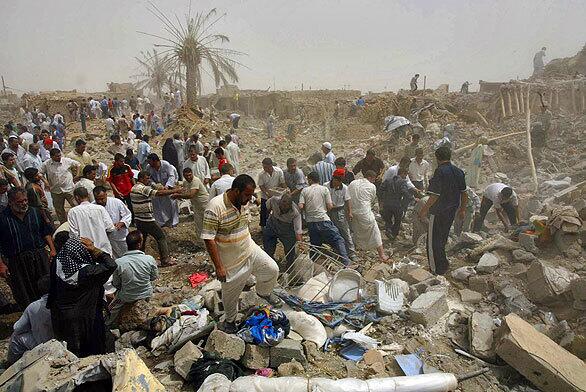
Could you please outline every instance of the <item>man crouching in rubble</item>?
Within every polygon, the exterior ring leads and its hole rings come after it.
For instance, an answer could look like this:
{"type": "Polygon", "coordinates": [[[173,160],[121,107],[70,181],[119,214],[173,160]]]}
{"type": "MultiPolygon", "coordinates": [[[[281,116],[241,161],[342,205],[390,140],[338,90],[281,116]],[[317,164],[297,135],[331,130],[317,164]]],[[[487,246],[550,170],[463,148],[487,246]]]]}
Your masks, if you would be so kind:
{"type": "Polygon", "coordinates": [[[429,214],[429,218],[427,238],[427,254],[431,272],[438,275],[443,275],[449,270],[449,262],[446,255],[445,248],[451,227],[457,212],[463,220],[467,203],[466,185],[464,171],[451,164],[451,150],[445,146],[441,146],[435,152],[438,166],[429,182],[428,193],[430,197],[419,213],[419,218],[423,219],[429,214]]]}
{"type": "Polygon", "coordinates": [[[279,268],[275,261],[256,244],[252,239],[249,231],[247,217],[240,211],[251,199],[255,191],[256,185],[254,181],[250,176],[244,174],[237,176],[234,180],[231,188],[223,194],[211,199],[204,213],[203,229],[201,237],[204,241],[208,252],[215,268],[217,279],[221,282],[222,290],[222,300],[224,307],[226,319],[220,328],[227,333],[237,333],[236,320],[239,296],[251,274],[256,277],[256,293],[272,305],[277,307],[282,305],[282,301],[272,292],[277,282],[279,268]]]}

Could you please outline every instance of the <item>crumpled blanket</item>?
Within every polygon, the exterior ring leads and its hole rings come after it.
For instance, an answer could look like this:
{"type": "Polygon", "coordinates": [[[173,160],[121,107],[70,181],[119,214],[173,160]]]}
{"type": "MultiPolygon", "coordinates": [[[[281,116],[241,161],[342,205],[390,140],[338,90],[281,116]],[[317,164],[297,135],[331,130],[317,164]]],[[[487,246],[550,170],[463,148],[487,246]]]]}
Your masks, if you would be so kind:
{"type": "Polygon", "coordinates": [[[575,233],[579,231],[583,223],[576,209],[572,206],[561,206],[553,209],[550,213],[548,221],[548,226],[552,234],[559,230],[561,230],[567,233],[575,233]]]}
{"type": "Polygon", "coordinates": [[[270,347],[275,346],[281,342],[290,332],[290,325],[288,319],[282,311],[273,309],[269,306],[255,308],[242,324],[237,334],[242,339],[246,342],[265,347],[270,347]]]}

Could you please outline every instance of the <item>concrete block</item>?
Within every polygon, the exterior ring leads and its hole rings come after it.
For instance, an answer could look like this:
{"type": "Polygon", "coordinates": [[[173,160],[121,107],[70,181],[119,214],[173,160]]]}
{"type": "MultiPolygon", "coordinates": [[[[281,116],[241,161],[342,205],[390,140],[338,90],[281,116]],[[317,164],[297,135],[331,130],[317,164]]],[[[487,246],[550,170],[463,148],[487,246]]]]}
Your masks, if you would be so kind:
{"type": "Polygon", "coordinates": [[[538,388],[545,392],[557,392],[561,391],[574,392],[583,392],[586,388],[586,365],[582,360],[565,350],[551,339],[535,330],[532,326],[516,315],[510,313],[504,319],[501,327],[497,333],[496,344],[496,353],[505,361],[525,377],[538,388]]]}
{"type": "Polygon", "coordinates": [[[494,322],[492,317],[486,313],[474,312],[470,318],[469,325],[469,332],[470,346],[472,354],[482,359],[489,360],[493,360],[495,356],[493,344],[494,340],[493,335],[494,322]]]}
{"type": "Polygon", "coordinates": [[[429,291],[419,296],[413,302],[408,312],[414,322],[427,326],[432,326],[444,315],[449,311],[445,292],[439,291],[429,291]]]}
{"type": "Polygon", "coordinates": [[[580,277],[580,278],[573,280],[570,285],[572,293],[574,300],[582,301],[586,301],[586,277],[580,277]]]}
{"type": "Polygon", "coordinates": [[[268,367],[270,360],[270,349],[267,347],[263,347],[247,343],[246,345],[244,354],[242,358],[242,363],[246,368],[255,370],[268,367]]]}
{"type": "Polygon", "coordinates": [[[471,303],[475,304],[481,302],[484,296],[480,293],[469,289],[463,289],[459,291],[459,292],[462,302],[467,303],[471,303]]]}
{"type": "Polygon", "coordinates": [[[268,305],[268,302],[259,296],[254,290],[250,290],[242,293],[239,298],[240,303],[239,306],[239,312],[245,313],[252,308],[258,306],[263,306],[268,305]]]}
{"type": "Polygon", "coordinates": [[[485,252],[487,253],[483,254],[476,266],[476,271],[481,274],[489,274],[495,271],[499,264],[499,257],[494,254],[490,252],[485,252]]]}
{"type": "Polygon", "coordinates": [[[377,362],[384,363],[384,358],[382,355],[378,350],[374,349],[370,349],[365,352],[363,359],[364,363],[369,366],[377,362]]]}
{"type": "Polygon", "coordinates": [[[536,260],[537,260],[537,258],[534,254],[523,249],[517,249],[512,251],[513,260],[514,262],[523,263],[530,263],[536,260]]]}
{"type": "Polygon", "coordinates": [[[231,335],[219,330],[214,330],[209,336],[204,349],[209,352],[214,353],[223,358],[229,359],[238,360],[242,357],[245,351],[245,343],[242,339],[235,335],[231,335]]]}
{"type": "Polygon", "coordinates": [[[468,280],[469,287],[471,290],[479,292],[483,294],[487,294],[493,291],[493,285],[492,281],[489,276],[471,276],[468,280]]]}
{"type": "Polygon", "coordinates": [[[468,282],[468,280],[471,276],[476,275],[476,270],[471,266],[465,266],[457,269],[451,272],[451,276],[456,280],[464,282],[468,282]]]}
{"type": "Polygon", "coordinates": [[[305,371],[303,365],[298,362],[294,359],[291,362],[283,363],[278,366],[277,370],[280,377],[304,375],[305,371]]]}
{"type": "Polygon", "coordinates": [[[185,379],[187,379],[187,376],[192,365],[195,361],[203,356],[203,355],[199,348],[189,340],[184,346],[175,353],[173,362],[174,364],[175,371],[185,379]]]}
{"type": "Polygon", "coordinates": [[[543,303],[552,301],[557,299],[561,296],[570,291],[570,285],[571,281],[578,278],[578,275],[570,272],[562,267],[555,268],[541,261],[535,261],[530,266],[527,272],[527,280],[528,294],[530,299],[538,303],[543,303]]]}
{"type": "Polygon", "coordinates": [[[276,346],[270,348],[270,368],[278,368],[281,364],[290,362],[293,358],[294,359],[303,364],[307,362],[301,342],[290,339],[285,339],[276,346]]]}
{"type": "Polygon", "coordinates": [[[539,252],[539,250],[536,244],[536,243],[538,236],[534,234],[525,233],[521,233],[520,235],[519,233],[519,241],[518,241],[522,248],[529,252],[534,253],[534,254],[539,252]]]}
{"type": "Polygon", "coordinates": [[[410,269],[404,272],[402,275],[403,280],[410,284],[416,284],[424,281],[433,277],[433,275],[428,271],[421,268],[417,268],[413,269],[410,269]]]}

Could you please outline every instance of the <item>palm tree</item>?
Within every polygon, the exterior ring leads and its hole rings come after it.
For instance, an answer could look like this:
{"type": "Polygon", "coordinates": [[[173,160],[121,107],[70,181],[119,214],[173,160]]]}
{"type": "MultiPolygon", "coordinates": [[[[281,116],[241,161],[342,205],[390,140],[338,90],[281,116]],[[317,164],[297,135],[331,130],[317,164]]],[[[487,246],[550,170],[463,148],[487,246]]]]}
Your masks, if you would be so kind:
{"type": "Polygon", "coordinates": [[[191,9],[191,4],[183,22],[175,15],[175,21],[173,21],[151,2],[149,11],[160,20],[169,37],[163,37],[158,35],[140,32],[164,41],[164,43],[154,45],[165,49],[160,53],[167,56],[172,69],[178,69],[185,68],[186,91],[186,100],[188,106],[194,107],[196,102],[197,94],[201,93],[202,81],[202,73],[206,73],[212,77],[217,87],[233,82],[238,82],[237,66],[242,64],[235,60],[236,56],[243,55],[244,53],[218,46],[230,41],[228,36],[211,32],[215,24],[226,16],[226,13],[218,16],[215,8],[206,13],[199,12],[192,16],[191,9]]]}
{"type": "Polygon", "coordinates": [[[145,52],[141,51],[140,56],[135,58],[139,65],[141,72],[137,77],[142,78],[136,82],[136,87],[139,89],[148,89],[154,92],[159,99],[161,99],[163,94],[163,86],[170,80],[172,73],[170,65],[171,64],[167,56],[161,56],[154,48],[151,53],[150,51],[145,52]]]}

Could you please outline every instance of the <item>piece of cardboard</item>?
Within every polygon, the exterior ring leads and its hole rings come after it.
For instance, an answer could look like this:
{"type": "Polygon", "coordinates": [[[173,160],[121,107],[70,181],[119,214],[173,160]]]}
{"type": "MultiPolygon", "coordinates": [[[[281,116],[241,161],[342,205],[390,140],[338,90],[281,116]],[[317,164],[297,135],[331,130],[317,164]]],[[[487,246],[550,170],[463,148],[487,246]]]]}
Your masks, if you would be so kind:
{"type": "Polygon", "coordinates": [[[496,351],[498,355],[540,389],[545,392],[586,392],[586,364],[577,357],[567,351],[515,314],[511,314],[506,316],[497,334],[497,344],[496,351]]]}

